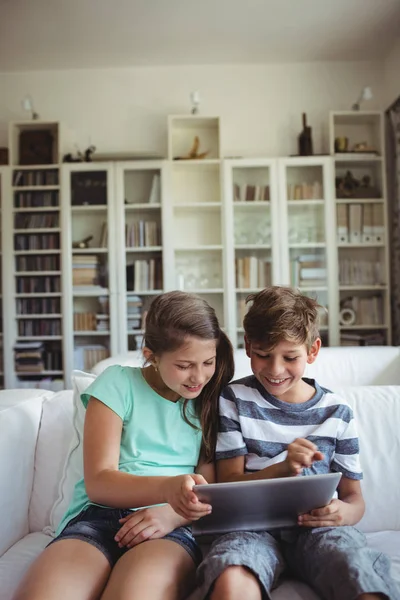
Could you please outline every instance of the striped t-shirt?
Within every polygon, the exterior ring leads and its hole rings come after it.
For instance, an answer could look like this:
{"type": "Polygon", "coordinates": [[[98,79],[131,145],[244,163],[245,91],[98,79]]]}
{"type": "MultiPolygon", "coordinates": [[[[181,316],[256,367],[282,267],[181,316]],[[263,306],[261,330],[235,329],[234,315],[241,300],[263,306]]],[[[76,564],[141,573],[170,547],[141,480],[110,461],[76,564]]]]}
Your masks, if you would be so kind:
{"type": "Polygon", "coordinates": [[[254,472],[284,460],[287,454],[287,446],[297,438],[305,438],[313,442],[324,455],[324,460],[314,462],[311,467],[303,469],[302,475],[327,473],[335,471],[350,479],[358,480],[363,478],[359,458],[359,443],[352,409],[341,397],[321,387],[314,380],[303,378],[306,382],[315,388],[315,395],[306,402],[297,404],[287,403],[269,394],[253,375],[231,383],[223,390],[219,404],[219,428],[216,452],[216,460],[245,456],[245,473],[254,472]]]}

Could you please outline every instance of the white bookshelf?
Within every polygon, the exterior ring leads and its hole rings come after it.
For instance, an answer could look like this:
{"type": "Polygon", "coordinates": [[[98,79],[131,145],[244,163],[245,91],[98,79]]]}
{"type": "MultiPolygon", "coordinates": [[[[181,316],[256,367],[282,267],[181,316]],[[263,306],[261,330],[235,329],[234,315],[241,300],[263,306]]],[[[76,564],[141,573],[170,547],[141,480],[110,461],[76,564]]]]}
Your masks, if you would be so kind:
{"type": "Polygon", "coordinates": [[[250,294],[258,291],[267,285],[280,282],[280,256],[278,200],[277,159],[225,159],[223,169],[224,193],[224,228],[226,244],[227,275],[226,280],[226,289],[229,319],[228,324],[228,333],[234,345],[242,347],[244,342],[242,323],[246,310],[245,299],[250,294]]]}
{"type": "Polygon", "coordinates": [[[165,274],[169,269],[165,253],[166,239],[165,217],[163,208],[165,193],[165,161],[145,160],[147,161],[121,162],[116,164],[116,219],[117,229],[120,233],[117,241],[119,338],[119,352],[137,349],[142,344],[143,326],[146,312],[153,298],[165,290],[165,274]]]}
{"type": "Polygon", "coordinates": [[[226,329],[229,321],[226,260],[227,244],[224,223],[225,214],[222,184],[222,165],[220,147],[220,119],[216,117],[206,117],[195,115],[170,116],[168,122],[168,158],[166,192],[166,199],[164,204],[166,235],[165,248],[169,269],[165,282],[167,289],[181,289],[195,293],[205,298],[214,308],[222,326],[226,329]],[[208,152],[203,158],[185,160],[197,137],[199,142],[198,153],[208,152]]]}
{"type": "Polygon", "coordinates": [[[335,213],[336,221],[338,257],[338,284],[337,289],[339,309],[351,309],[338,317],[339,340],[337,344],[357,345],[365,342],[381,344],[391,344],[389,246],[389,234],[387,210],[386,170],[383,113],[378,111],[347,111],[330,113],[330,146],[334,164],[335,213]],[[338,137],[345,141],[344,151],[338,151],[338,137]],[[364,153],[356,146],[363,143],[364,153]]]}
{"type": "Polygon", "coordinates": [[[279,195],[281,243],[281,282],[297,288],[303,293],[316,299],[325,310],[321,310],[321,323],[320,332],[324,345],[338,345],[338,331],[337,327],[338,307],[336,288],[337,284],[336,239],[332,224],[335,218],[334,209],[334,197],[332,186],[333,171],[331,157],[293,157],[279,159],[279,195]]]}
{"type": "Polygon", "coordinates": [[[77,367],[88,368],[101,357],[95,350],[104,348],[104,355],[121,353],[141,345],[145,312],[154,297],[165,290],[182,289],[202,295],[215,309],[221,323],[235,346],[243,346],[244,298],[270,284],[295,285],[328,308],[320,331],[326,345],[357,344],[374,339],[383,344],[391,344],[389,257],[385,155],[382,112],[331,112],[329,117],[331,156],[222,159],[221,147],[221,122],[217,116],[179,115],[168,117],[168,157],[164,160],[146,160],[119,162],[60,163],[60,124],[55,122],[23,122],[10,124],[10,166],[0,166],[0,200],[2,267],[2,310],[4,331],[0,335],[5,354],[0,365],[0,384],[10,388],[23,386],[70,387],[70,372],[77,367]],[[47,129],[54,140],[49,164],[20,165],[19,137],[23,131],[47,129]],[[14,345],[20,342],[39,342],[59,358],[45,363],[39,372],[16,372],[14,345]],[[347,298],[354,298],[356,318],[351,324],[342,325],[339,314],[347,298]],[[105,277],[88,282],[75,280],[78,262],[88,277],[103,264],[105,277]],[[356,194],[346,194],[349,172],[359,183],[356,194]],[[360,219],[358,237],[351,234],[349,214],[360,219]],[[73,248],[73,243],[93,235],[88,248],[73,248]],[[197,152],[203,157],[188,157],[198,136],[197,152]],[[347,138],[345,151],[340,151],[336,138],[347,138]],[[369,152],[352,152],[361,141],[369,152]],[[87,364],[82,364],[82,347],[89,351],[87,364]],[[344,213],[348,220],[343,234],[342,223],[344,213]],[[100,194],[95,202],[91,193],[100,194]]]}
{"type": "Polygon", "coordinates": [[[117,261],[117,242],[119,234],[116,223],[114,167],[113,163],[83,162],[81,163],[64,163],[62,167],[63,290],[64,330],[64,342],[66,350],[66,370],[68,374],[75,368],[88,371],[100,360],[118,352],[119,347],[118,330],[118,281],[116,269],[117,261]],[[77,247],[78,242],[90,237],[86,247],[77,247]]]}
{"type": "Polygon", "coordinates": [[[60,196],[60,123],[47,121],[29,121],[9,124],[9,147],[10,165],[4,175],[5,184],[4,195],[7,199],[2,208],[3,274],[3,289],[7,289],[3,302],[3,314],[8,314],[4,324],[4,346],[7,350],[4,357],[5,387],[41,387],[56,389],[64,388],[65,378],[63,335],[62,289],[61,284],[62,258],[61,254],[62,242],[60,196]],[[43,132],[49,141],[47,157],[43,157],[40,144],[31,143],[29,160],[21,145],[21,138],[27,134],[39,134],[43,132]],[[30,350],[36,356],[27,356],[27,345],[33,346],[30,350]],[[36,156],[39,163],[31,164],[36,156]]]}

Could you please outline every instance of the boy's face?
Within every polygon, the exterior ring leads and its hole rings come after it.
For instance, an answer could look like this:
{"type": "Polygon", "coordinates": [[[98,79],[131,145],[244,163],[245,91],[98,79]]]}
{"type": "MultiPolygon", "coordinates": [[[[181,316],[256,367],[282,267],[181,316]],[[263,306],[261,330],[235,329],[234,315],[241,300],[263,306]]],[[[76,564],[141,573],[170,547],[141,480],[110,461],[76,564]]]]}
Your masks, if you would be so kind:
{"type": "Polygon", "coordinates": [[[250,359],[252,371],[257,379],[269,393],[283,401],[291,403],[299,403],[307,401],[310,397],[310,387],[302,379],[305,370],[306,364],[314,362],[318,354],[322,341],[318,338],[308,352],[306,346],[287,341],[281,341],[271,350],[265,350],[260,344],[252,343],[245,339],[246,347],[246,352],[250,359]]]}

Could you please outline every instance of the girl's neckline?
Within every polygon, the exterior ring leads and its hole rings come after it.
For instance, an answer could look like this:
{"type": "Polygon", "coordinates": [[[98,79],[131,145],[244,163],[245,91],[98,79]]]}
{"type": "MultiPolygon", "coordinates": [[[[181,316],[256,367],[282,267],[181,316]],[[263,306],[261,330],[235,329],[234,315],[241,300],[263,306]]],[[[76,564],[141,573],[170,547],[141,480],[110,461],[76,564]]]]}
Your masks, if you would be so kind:
{"type": "Polygon", "coordinates": [[[140,372],[141,376],[144,381],[152,390],[157,396],[158,397],[172,404],[178,404],[182,399],[182,397],[180,397],[175,400],[166,397],[154,384],[155,383],[150,382],[145,375],[145,371],[151,371],[152,367],[148,366],[149,367],[142,367],[140,368],[140,372]]]}

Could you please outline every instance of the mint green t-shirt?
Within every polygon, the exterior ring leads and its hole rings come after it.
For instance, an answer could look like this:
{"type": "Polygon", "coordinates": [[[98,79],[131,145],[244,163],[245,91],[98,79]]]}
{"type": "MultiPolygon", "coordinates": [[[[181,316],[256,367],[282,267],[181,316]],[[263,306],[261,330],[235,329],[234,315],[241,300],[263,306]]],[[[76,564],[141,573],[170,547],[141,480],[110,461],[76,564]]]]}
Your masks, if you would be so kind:
{"type": "MultiPolygon", "coordinates": [[[[188,402],[186,412],[189,419],[197,428],[191,427],[183,418],[183,400],[179,400],[175,403],[167,400],[155,392],[147,383],[142,374],[141,368],[113,365],[100,374],[80,397],[86,409],[91,396],[101,401],[118,415],[123,421],[120,450],[119,470],[136,475],[155,476],[171,476],[193,473],[198,463],[201,444],[201,435],[199,419],[195,416],[194,407],[195,399],[188,402]]],[[[86,493],[83,477],[75,486],[73,497],[69,507],[58,527],[56,535],[60,533],[68,523],[91,503],[86,493]]]]}

